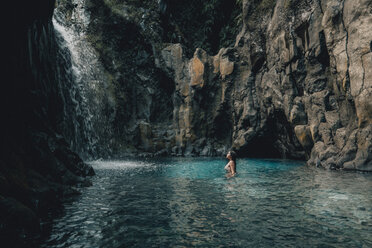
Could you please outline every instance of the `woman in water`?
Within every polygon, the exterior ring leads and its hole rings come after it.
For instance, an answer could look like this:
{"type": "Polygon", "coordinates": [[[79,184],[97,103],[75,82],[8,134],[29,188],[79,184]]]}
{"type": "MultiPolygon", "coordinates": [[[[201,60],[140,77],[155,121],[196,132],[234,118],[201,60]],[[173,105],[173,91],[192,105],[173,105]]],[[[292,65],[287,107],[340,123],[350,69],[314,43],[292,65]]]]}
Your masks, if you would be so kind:
{"type": "Polygon", "coordinates": [[[236,173],[236,153],[233,151],[229,151],[226,156],[227,159],[229,159],[229,162],[226,164],[225,169],[226,170],[230,173],[231,176],[234,176],[236,173]]]}

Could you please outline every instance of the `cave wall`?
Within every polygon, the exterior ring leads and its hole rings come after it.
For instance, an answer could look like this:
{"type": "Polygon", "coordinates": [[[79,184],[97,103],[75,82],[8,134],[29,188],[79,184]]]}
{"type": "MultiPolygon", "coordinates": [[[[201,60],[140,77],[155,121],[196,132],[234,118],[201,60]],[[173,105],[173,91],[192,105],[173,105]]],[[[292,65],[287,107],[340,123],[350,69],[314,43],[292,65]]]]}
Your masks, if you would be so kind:
{"type": "Polygon", "coordinates": [[[243,25],[234,47],[222,48],[217,55],[213,56],[198,48],[191,59],[186,58],[180,45],[172,44],[161,50],[159,67],[174,74],[176,85],[174,122],[176,126],[176,141],[178,146],[197,153],[209,155],[214,154],[213,149],[219,154],[231,145],[241,155],[298,158],[307,158],[309,164],[317,164],[329,168],[371,170],[371,134],[371,56],[370,43],[372,33],[369,27],[372,21],[370,1],[281,1],[243,1],[243,25]]]}
{"type": "MultiPolygon", "coordinates": [[[[204,46],[207,51],[214,52],[222,45],[233,45],[239,29],[236,18],[241,11],[240,5],[233,1],[214,2],[194,1],[192,5],[187,1],[174,2],[170,1],[114,1],[92,0],[83,1],[69,0],[59,1],[57,9],[67,16],[76,9],[77,2],[83,2],[85,11],[92,17],[87,30],[87,40],[96,50],[99,55],[115,99],[114,118],[111,123],[114,135],[110,147],[113,156],[182,155],[200,154],[199,149],[206,144],[202,141],[196,150],[192,148],[191,142],[186,152],[186,147],[177,141],[179,129],[175,124],[174,112],[178,111],[179,98],[174,94],[177,87],[174,73],[160,66],[161,60],[160,54],[163,48],[167,47],[168,42],[184,41],[183,48],[192,57],[193,51],[200,45],[204,46]],[[196,26],[199,22],[213,17],[213,20],[200,27],[196,26]],[[227,9],[222,19],[216,17],[227,9]],[[193,17],[196,19],[191,23],[187,20],[193,17]]],[[[204,155],[217,155],[216,152],[203,152],[204,155]]],[[[213,135],[210,131],[204,141],[213,135]]],[[[207,133],[203,131],[199,136],[204,137],[207,133]]],[[[70,24],[77,26],[74,19],[70,24]]]]}
{"type": "Polygon", "coordinates": [[[96,50],[99,55],[115,99],[115,114],[111,123],[113,128],[113,140],[110,146],[113,156],[127,156],[157,154],[157,155],[166,154],[174,146],[173,135],[172,115],[173,109],[172,95],[175,87],[174,82],[166,73],[154,65],[154,51],[159,50],[158,46],[161,46],[161,37],[160,16],[157,1],[113,1],[87,0],[84,6],[92,19],[87,30],[87,40],[96,50]]]}
{"type": "Polygon", "coordinates": [[[371,30],[371,3],[367,1],[304,0],[254,1],[193,1],[191,5],[184,1],[119,1],[85,0],[85,7],[92,17],[88,30],[88,39],[99,55],[115,93],[114,146],[116,155],[188,155],[221,156],[230,148],[235,149],[240,156],[306,159],[309,164],[333,169],[338,168],[367,171],[371,170],[371,30]],[[220,22],[216,16],[223,17],[220,22]]]}
{"type": "Polygon", "coordinates": [[[59,48],[56,42],[54,29],[51,20],[55,5],[54,1],[40,1],[18,1],[12,4],[8,10],[10,14],[9,24],[4,31],[7,35],[4,39],[6,48],[4,52],[5,70],[5,79],[0,86],[1,112],[3,117],[1,122],[0,179],[0,238],[2,244],[6,244],[10,240],[15,247],[20,246],[28,238],[38,234],[42,231],[39,222],[42,217],[47,215],[54,207],[58,206],[63,197],[79,192],[72,187],[89,185],[89,181],[86,176],[95,174],[93,169],[82,161],[77,154],[72,151],[60,131],[64,121],[64,101],[61,89],[68,76],[62,69],[69,66],[60,64],[59,48]]]}

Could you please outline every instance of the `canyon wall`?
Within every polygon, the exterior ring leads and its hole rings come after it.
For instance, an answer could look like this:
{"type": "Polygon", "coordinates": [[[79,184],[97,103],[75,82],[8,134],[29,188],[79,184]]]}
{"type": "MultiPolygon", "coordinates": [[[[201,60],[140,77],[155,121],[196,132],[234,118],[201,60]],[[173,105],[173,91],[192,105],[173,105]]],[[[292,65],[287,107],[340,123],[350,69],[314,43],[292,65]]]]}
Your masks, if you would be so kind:
{"type": "Polygon", "coordinates": [[[309,164],[333,169],[340,168],[367,171],[372,169],[371,72],[371,46],[372,34],[370,28],[372,20],[370,1],[304,1],[283,0],[277,1],[177,1],[115,1],[85,0],[85,7],[92,19],[87,30],[88,40],[97,51],[115,92],[115,115],[113,126],[116,131],[114,153],[128,155],[135,154],[221,156],[232,147],[240,156],[306,159],[309,164]]]}
{"type": "Polygon", "coordinates": [[[178,44],[170,44],[160,52],[158,66],[173,75],[176,84],[174,122],[176,129],[176,144],[187,149],[191,146],[203,155],[209,155],[213,149],[226,150],[230,144],[240,155],[297,158],[307,158],[309,164],[332,168],[371,170],[372,90],[372,64],[371,43],[372,3],[368,1],[349,1],[261,1],[258,5],[251,1],[243,1],[243,26],[233,47],[222,48],[217,55],[213,56],[198,48],[191,59],[184,58],[182,47],[178,44]]]}

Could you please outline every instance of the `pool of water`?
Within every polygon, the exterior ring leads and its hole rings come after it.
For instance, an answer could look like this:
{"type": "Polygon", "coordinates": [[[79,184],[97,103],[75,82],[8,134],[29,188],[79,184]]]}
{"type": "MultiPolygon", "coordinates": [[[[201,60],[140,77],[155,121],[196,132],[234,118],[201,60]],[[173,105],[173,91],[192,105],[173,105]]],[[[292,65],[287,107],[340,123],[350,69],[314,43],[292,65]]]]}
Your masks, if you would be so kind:
{"type": "Polygon", "coordinates": [[[93,186],[83,189],[82,194],[73,200],[65,202],[63,212],[53,220],[50,236],[45,241],[42,247],[240,247],[372,247],[372,175],[368,174],[326,171],[305,166],[302,162],[275,160],[241,159],[237,161],[237,177],[227,178],[223,169],[226,161],[221,159],[187,158],[168,159],[140,161],[95,161],[91,163],[97,174],[93,179],[93,186]]]}

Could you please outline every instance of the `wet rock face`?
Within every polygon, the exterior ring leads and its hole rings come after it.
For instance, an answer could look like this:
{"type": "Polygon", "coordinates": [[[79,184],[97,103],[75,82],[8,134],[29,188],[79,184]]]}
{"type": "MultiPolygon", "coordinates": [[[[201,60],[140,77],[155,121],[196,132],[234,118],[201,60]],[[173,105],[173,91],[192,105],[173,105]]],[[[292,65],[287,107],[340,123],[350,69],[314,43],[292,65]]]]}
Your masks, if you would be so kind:
{"type": "Polygon", "coordinates": [[[276,1],[267,9],[268,0],[258,4],[243,0],[243,26],[234,47],[221,49],[215,57],[200,49],[195,50],[193,58],[189,59],[182,55],[181,45],[173,44],[164,48],[160,54],[160,67],[173,73],[176,85],[175,98],[174,124],[176,128],[176,144],[185,152],[207,155],[221,154],[231,146],[242,155],[258,155],[262,149],[270,156],[298,158],[307,158],[309,164],[314,164],[317,158],[325,168],[339,168],[363,170],[372,170],[371,151],[371,89],[371,45],[372,33],[369,27],[372,21],[370,1],[297,1],[296,6],[290,1],[276,1]]]}
{"type": "Polygon", "coordinates": [[[171,1],[133,1],[111,2],[96,0],[88,0],[85,7],[93,19],[88,28],[88,40],[97,51],[115,92],[115,99],[113,128],[116,139],[112,145],[118,154],[148,153],[152,154],[220,156],[232,147],[242,156],[277,157],[307,159],[309,164],[318,163],[327,168],[339,168],[363,170],[371,170],[371,68],[371,3],[367,0],[354,1],[344,0],[292,1],[288,0],[270,1],[241,1],[241,16],[230,9],[224,13],[224,22],[213,25],[214,15],[220,15],[224,9],[213,1],[196,1],[192,4],[182,1],[177,6],[171,1]],[[222,42],[222,38],[232,26],[238,27],[239,33],[222,42]],[[218,31],[218,36],[210,36],[208,27],[218,31]],[[196,17],[188,22],[190,15],[196,17]],[[221,39],[217,42],[210,42],[214,39],[221,39]]]}
{"type": "Polygon", "coordinates": [[[8,81],[0,86],[1,111],[3,118],[0,124],[1,139],[0,146],[0,243],[17,247],[22,247],[22,241],[18,242],[19,237],[27,238],[40,232],[39,219],[58,206],[64,196],[78,193],[75,186],[86,186],[90,184],[88,176],[94,175],[93,168],[84,163],[76,153],[70,149],[70,146],[60,132],[63,119],[64,100],[61,88],[66,88],[65,64],[61,63],[60,50],[57,44],[54,30],[51,19],[54,7],[54,1],[38,1],[31,3],[27,1],[20,1],[11,6],[10,12],[12,15],[7,30],[8,37],[4,39],[6,43],[4,55],[6,63],[5,77],[8,81]]]}
{"type": "MultiPolygon", "coordinates": [[[[100,62],[104,68],[104,72],[107,79],[105,82],[108,86],[112,100],[110,111],[103,111],[101,115],[111,115],[109,121],[112,137],[108,145],[111,150],[110,154],[116,156],[143,154],[163,154],[170,151],[173,146],[173,137],[172,118],[173,108],[172,95],[175,87],[174,82],[168,75],[154,65],[155,58],[154,53],[160,45],[161,36],[159,10],[157,1],[112,1],[89,0],[84,1],[86,13],[92,17],[87,29],[87,40],[99,56],[100,62]]],[[[98,100],[102,102],[100,95],[98,100]]],[[[61,12],[66,11],[61,8],[61,12]]]]}

